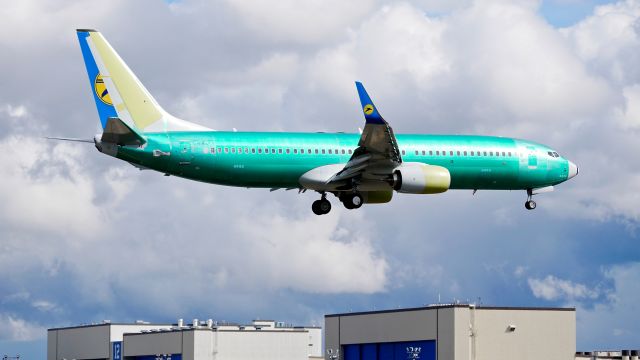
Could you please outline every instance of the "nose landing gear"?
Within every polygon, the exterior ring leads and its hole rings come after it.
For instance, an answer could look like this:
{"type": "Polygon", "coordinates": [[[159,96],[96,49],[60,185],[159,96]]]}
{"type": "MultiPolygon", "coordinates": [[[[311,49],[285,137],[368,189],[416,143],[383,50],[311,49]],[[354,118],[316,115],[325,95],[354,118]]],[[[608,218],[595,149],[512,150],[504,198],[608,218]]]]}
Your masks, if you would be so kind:
{"type": "Polygon", "coordinates": [[[528,210],[532,210],[536,208],[536,203],[533,199],[532,201],[533,192],[532,189],[527,189],[527,200],[525,203],[525,208],[528,210]]]}
{"type": "Polygon", "coordinates": [[[321,198],[322,199],[317,200],[312,203],[312,211],[317,215],[323,215],[329,213],[331,209],[331,204],[326,198],[326,193],[322,193],[321,198]]]}

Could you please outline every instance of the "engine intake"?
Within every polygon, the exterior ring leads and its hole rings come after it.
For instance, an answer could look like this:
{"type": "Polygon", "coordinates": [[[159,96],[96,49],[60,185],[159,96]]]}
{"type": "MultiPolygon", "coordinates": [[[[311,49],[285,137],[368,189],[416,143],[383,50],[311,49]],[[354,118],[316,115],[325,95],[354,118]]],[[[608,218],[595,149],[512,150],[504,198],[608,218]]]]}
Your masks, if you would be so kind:
{"type": "Polygon", "coordinates": [[[401,193],[420,194],[433,194],[445,192],[449,189],[451,181],[450,172],[446,168],[439,166],[420,163],[402,163],[393,173],[392,185],[395,190],[401,193]]]}

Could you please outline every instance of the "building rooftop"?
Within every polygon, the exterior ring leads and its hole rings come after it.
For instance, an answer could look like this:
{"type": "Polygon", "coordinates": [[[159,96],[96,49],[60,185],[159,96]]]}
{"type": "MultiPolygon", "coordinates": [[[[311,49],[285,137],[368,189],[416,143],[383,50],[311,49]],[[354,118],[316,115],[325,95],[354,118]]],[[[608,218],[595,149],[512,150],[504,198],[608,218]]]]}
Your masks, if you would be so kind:
{"type": "Polygon", "coordinates": [[[331,317],[346,316],[365,315],[370,314],[391,313],[413,311],[453,308],[473,308],[485,310],[513,310],[552,311],[575,311],[575,307],[566,307],[562,308],[558,307],[515,307],[493,306],[489,306],[470,304],[431,304],[419,307],[407,308],[379,310],[329,314],[325,315],[325,318],[331,317]]]}

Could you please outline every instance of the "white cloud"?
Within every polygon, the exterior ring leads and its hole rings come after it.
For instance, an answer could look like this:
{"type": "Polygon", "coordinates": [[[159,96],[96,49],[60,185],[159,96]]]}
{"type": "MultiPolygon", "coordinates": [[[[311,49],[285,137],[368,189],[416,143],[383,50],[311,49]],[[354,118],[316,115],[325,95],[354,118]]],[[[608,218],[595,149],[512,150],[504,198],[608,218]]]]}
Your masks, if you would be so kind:
{"type": "Polygon", "coordinates": [[[561,279],[551,275],[549,275],[543,279],[529,278],[528,281],[529,286],[535,297],[547,300],[556,300],[560,299],[565,300],[569,299],[573,300],[590,299],[595,299],[599,296],[599,292],[584,285],[561,279]]]}
{"type": "MultiPolygon", "coordinates": [[[[366,232],[357,231],[352,227],[347,228],[340,225],[338,216],[326,217],[318,221],[315,217],[307,216],[300,219],[293,219],[275,215],[242,220],[238,225],[241,230],[241,238],[246,239],[247,252],[245,261],[251,262],[258,271],[253,271],[249,274],[255,287],[259,282],[270,287],[290,288],[313,293],[372,293],[384,291],[387,283],[386,273],[388,268],[386,261],[375,252],[366,232]]],[[[357,221],[361,226],[365,222],[357,221]]]]}
{"type": "Polygon", "coordinates": [[[3,325],[0,329],[0,340],[19,341],[27,341],[44,338],[46,335],[46,329],[40,325],[35,323],[31,323],[19,317],[10,314],[0,313],[0,321],[3,325]]]}

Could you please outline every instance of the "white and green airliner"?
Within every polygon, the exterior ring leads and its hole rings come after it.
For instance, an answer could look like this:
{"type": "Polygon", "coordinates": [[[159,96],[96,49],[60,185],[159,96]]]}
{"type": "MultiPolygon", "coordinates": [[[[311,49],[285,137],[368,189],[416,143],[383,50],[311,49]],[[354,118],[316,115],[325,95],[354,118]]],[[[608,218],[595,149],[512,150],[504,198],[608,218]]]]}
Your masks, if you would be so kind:
{"type": "Polygon", "coordinates": [[[525,190],[527,194],[526,209],[535,209],[532,195],[553,190],[554,186],[578,175],[578,167],[547,146],[519,139],[485,136],[395,134],[373,103],[361,83],[355,82],[366,122],[361,133],[228,132],[218,131],[173,117],[162,108],[101,34],[96,30],[79,29],[77,33],[103,130],[91,140],[100,152],[128,162],[139,168],[156,170],[164,174],[220,185],[274,189],[297,189],[301,192],[311,190],[319,193],[320,199],[313,202],[312,209],[316,215],[327,214],[332,208],[326,194],[333,194],[348,209],[356,209],[365,204],[388,203],[395,192],[410,194],[437,194],[451,189],[488,190],[525,190]]]}

